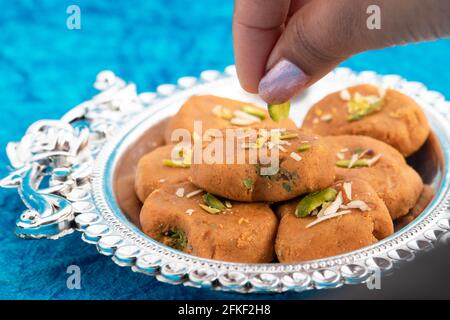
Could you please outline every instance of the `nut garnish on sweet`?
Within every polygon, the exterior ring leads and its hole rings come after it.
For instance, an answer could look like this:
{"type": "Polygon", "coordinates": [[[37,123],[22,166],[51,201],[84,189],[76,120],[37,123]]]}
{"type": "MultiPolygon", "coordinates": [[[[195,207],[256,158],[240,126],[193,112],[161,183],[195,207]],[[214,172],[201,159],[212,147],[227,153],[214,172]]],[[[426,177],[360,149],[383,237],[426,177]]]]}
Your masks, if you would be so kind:
{"type": "Polygon", "coordinates": [[[317,224],[329,219],[350,213],[351,213],[351,209],[358,209],[361,211],[366,211],[370,210],[369,206],[362,200],[352,200],[352,182],[343,182],[341,189],[339,191],[333,188],[327,188],[323,190],[311,193],[303,198],[298,204],[295,211],[295,215],[300,218],[311,216],[315,216],[318,218],[305,227],[309,228],[317,224]]]}
{"type": "Polygon", "coordinates": [[[373,150],[369,149],[358,148],[354,149],[350,159],[345,159],[345,155],[349,150],[346,148],[339,151],[336,155],[339,160],[336,161],[336,166],[338,167],[351,169],[352,168],[369,167],[374,165],[381,158],[382,154],[374,155],[373,150]]]}
{"type": "Polygon", "coordinates": [[[230,109],[221,105],[216,105],[212,110],[213,114],[218,117],[227,120],[229,120],[231,124],[238,126],[248,126],[260,122],[265,119],[266,115],[263,110],[249,105],[245,105],[240,108],[240,110],[235,110],[233,111],[230,109]]]}
{"type": "Polygon", "coordinates": [[[347,121],[354,121],[359,120],[366,116],[378,111],[381,110],[383,102],[384,96],[369,95],[365,96],[357,92],[356,92],[351,99],[347,102],[347,110],[349,114],[347,121]]]}
{"type": "Polygon", "coordinates": [[[290,109],[290,101],[288,101],[283,103],[277,104],[268,104],[268,111],[271,119],[276,122],[279,122],[283,120],[288,118],[290,109]]]}
{"type": "Polygon", "coordinates": [[[162,162],[164,166],[178,168],[188,168],[191,166],[192,162],[192,151],[190,148],[184,147],[179,149],[177,153],[177,157],[173,159],[163,159],[162,162]]]}
{"type": "Polygon", "coordinates": [[[226,206],[217,198],[213,195],[209,193],[207,193],[203,195],[202,199],[204,203],[205,204],[199,204],[200,207],[209,213],[213,214],[217,214],[226,209],[226,206]]]}

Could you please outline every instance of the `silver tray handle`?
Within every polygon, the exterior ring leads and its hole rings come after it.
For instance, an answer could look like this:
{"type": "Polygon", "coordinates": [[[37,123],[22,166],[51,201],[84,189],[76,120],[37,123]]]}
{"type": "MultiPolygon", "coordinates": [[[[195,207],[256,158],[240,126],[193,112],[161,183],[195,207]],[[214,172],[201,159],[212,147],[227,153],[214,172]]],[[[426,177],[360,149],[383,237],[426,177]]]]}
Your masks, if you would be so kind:
{"type": "Polygon", "coordinates": [[[110,71],[102,71],[97,76],[94,86],[100,93],[72,109],[59,120],[40,120],[30,126],[21,141],[8,143],[6,150],[12,169],[11,173],[0,181],[0,188],[16,188],[26,208],[17,219],[15,231],[18,236],[25,239],[55,239],[72,232],[75,228],[74,219],[78,212],[77,203],[90,197],[92,163],[104,143],[119,127],[150,102],[147,94],[145,103],[138,95],[134,83],[127,84],[110,71]]]}

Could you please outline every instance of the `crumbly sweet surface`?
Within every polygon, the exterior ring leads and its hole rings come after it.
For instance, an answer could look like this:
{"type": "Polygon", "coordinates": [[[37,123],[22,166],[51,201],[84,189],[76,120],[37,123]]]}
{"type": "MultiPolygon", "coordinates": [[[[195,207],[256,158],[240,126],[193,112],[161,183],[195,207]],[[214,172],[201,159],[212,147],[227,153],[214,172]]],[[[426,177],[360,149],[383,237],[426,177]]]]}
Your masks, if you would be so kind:
{"type": "Polygon", "coordinates": [[[396,90],[387,89],[384,94],[380,94],[380,89],[372,85],[363,84],[347,88],[346,90],[352,98],[357,93],[365,96],[380,97],[381,99],[378,110],[364,116],[360,120],[349,121],[348,96],[340,91],[329,94],[313,106],[306,115],[302,128],[309,130],[317,134],[325,136],[330,135],[363,135],[372,137],[385,142],[400,151],[404,156],[408,156],[416,151],[422,146],[429,134],[430,130],[427,119],[418,104],[410,97],[396,90]]]}
{"type": "Polygon", "coordinates": [[[405,215],[395,220],[395,232],[401,229],[407,225],[420,215],[432,200],[435,194],[434,188],[428,185],[424,185],[421,193],[416,203],[412,209],[405,215]]]}
{"type": "MultiPolygon", "coordinates": [[[[301,130],[290,130],[285,133],[297,135],[287,140],[288,144],[282,144],[278,151],[279,157],[279,169],[276,173],[268,175],[262,174],[263,165],[258,162],[253,164],[248,161],[249,153],[245,152],[246,160],[243,164],[216,164],[200,163],[191,165],[191,182],[200,187],[210,192],[233,200],[250,202],[255,201],[281,201],[291,199],[299,195],[325,188],[333,183],[335,171],[334,156],[320,137],[313,134],[306,133],[301,130]],[[305,150],[303,146],[309,146],[305,150]]],[[[241,148],[241,144],[235,143],[236,149],[241,148]]],[[[270,149],[267,154],[272,154],[270,149]]]]}
{"type": "Polygon", "coordinates": [[[284,120],[277,123],[271,120],[267,110],[246,102],[210,95],[193,96],[188,99],[173,118],[169,122],[165,132],[166,143],[171,143],[171,138],[172,132],[176,129],[186,129],[192,134],[194,131],[194,120],[202,121],[202,126],[203,132],[209,129],[219,129],[237,127],[272,128],[281,127],[291,129],[296,129],[295,123],[289,119],[284,120]],[[235,118],[242,119],[242,117],[237,117],[232,114],[236,111],[242,111],[242,107],[250,106],[251,108],[255,108],[264,115],[264,119],[254,119],[254,122],[241,122],[233,120],[235,118]],[[234,124],[232,123],[240,123],[241,125],[234,124]]]}
{"type": "Polygon", "coordinates": [[[178,184],[166,185],[155,191],[147,198],[141,211],[140,221],[143,231],[151,237],[167,244],[173,244],[173,240],[166,238],[167,231],[172,230],[172,236],[175,231],[184,232],[185,236],[184,246],[178,249],[197,256],[226,261],[256,263],[271,262],[273,258],[273,246],[278,224],[276,216],[266,203],[246,203],[230,202],[232,208],[226,208],[222,212],[214,214],[205,211],[199,204],[204,204],[203,199],[204,192],[189,198],[186,195],[199,189],[188,182],[178,184]],[[179,189],[183,189],[183,196],[180,197],[179,189]]]}
{"type": "Polygon", "coordinates": [[[187,181],[189,174],[189,169],[185,168],[169,167],[164,165],[162,159],[171,159],[171,154],[174,147],[173,145],[166,145],[156,149],[142,157],[138,163],[135,179],[135,190],[138,197],[143,203],[149,194],[163,185],[187,181]]]}
{"type": "Polygon", "coordinates": [[[335,162],[339,161],[341,156],[348,160],[356,152],[372,153],[362,158],[372,158],[378,155],[382,156],[373,165],[366,167],[360,167],[348,168],[336,166],[336,180],[357,178],[364,180],[370,184],[385,203],[393,219],[396,219],[407,214],[414,205],[419,197],[423,187],[422,179],[416,171],[408,165],[402,155],[395,149],[389,145],[381,141],[369,137],[344,135],[342,136],[331,136],[323,138],[328,142],[335,157],[335,162]]]}
{"type": "MultiPolygon", "coordinates": [[[[352,179],[352,200],[360,200],[365,202],[370,209],[363,212],[358,209],[350,209],[350,213],[327,220],[310,227],[307,226],[317,218],[313,216],[301,218],[296,217],[294,213],[300,199],[294,199],[278,207],[277,213],[281,218],[276,240],[275,251],[280,262],[297,262],[337,255],[370,245],[386,237],[393,233],[393,224],[386,206],[369,184],[361,180],[352,179]]],[[[332,186],[338,189],[340,183],[332,186]]]]}

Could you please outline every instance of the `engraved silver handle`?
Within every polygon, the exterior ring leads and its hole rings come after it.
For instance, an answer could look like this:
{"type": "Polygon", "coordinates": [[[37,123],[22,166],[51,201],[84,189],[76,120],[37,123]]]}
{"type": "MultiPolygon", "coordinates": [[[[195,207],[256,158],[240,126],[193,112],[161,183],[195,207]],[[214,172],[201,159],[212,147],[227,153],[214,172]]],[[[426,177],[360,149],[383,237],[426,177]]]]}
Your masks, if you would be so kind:
{"type": "Polygon", "coordinates": [[[101,91],[98,95],[72,109],[59,120],[40,120],[30,126],[21,141],[8,143],[6,150],[13,171],[0,181],[0,188],[16,188],[27,209],[22,212],[16,222],[16,234],[23,239],[56,239],[73,231],[75,227],[74,219],[82,210],[78,205],[84,198],[90,196],[90,181],[92,162],[106,140],[119,127],[149,102],[147,94],[145,102],[137,95],[135,85],[126,83],[109,71],[103,71],[98,74],[94,87],[101,91]]]}

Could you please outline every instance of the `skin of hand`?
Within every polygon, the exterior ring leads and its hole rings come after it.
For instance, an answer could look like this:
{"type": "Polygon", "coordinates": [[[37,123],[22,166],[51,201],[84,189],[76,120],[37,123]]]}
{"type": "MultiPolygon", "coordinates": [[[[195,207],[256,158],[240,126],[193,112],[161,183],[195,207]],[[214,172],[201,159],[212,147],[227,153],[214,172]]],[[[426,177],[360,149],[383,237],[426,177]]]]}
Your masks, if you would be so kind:
{"type": "Polygon", "coordinates": [[[431,40],[450,36],[450,0],[262,0],[236,0],[233,19],[233,39],[237,72],[241,86],[250,93],[258,93],[267,103],[283,103],[327,74],[343,61],[353,55],[364,51],[415,42],[431,40]],[[374,5],[380,7],[381,29],[368,28],[367,21],[370,15],[369,7],[374,5]]]}

